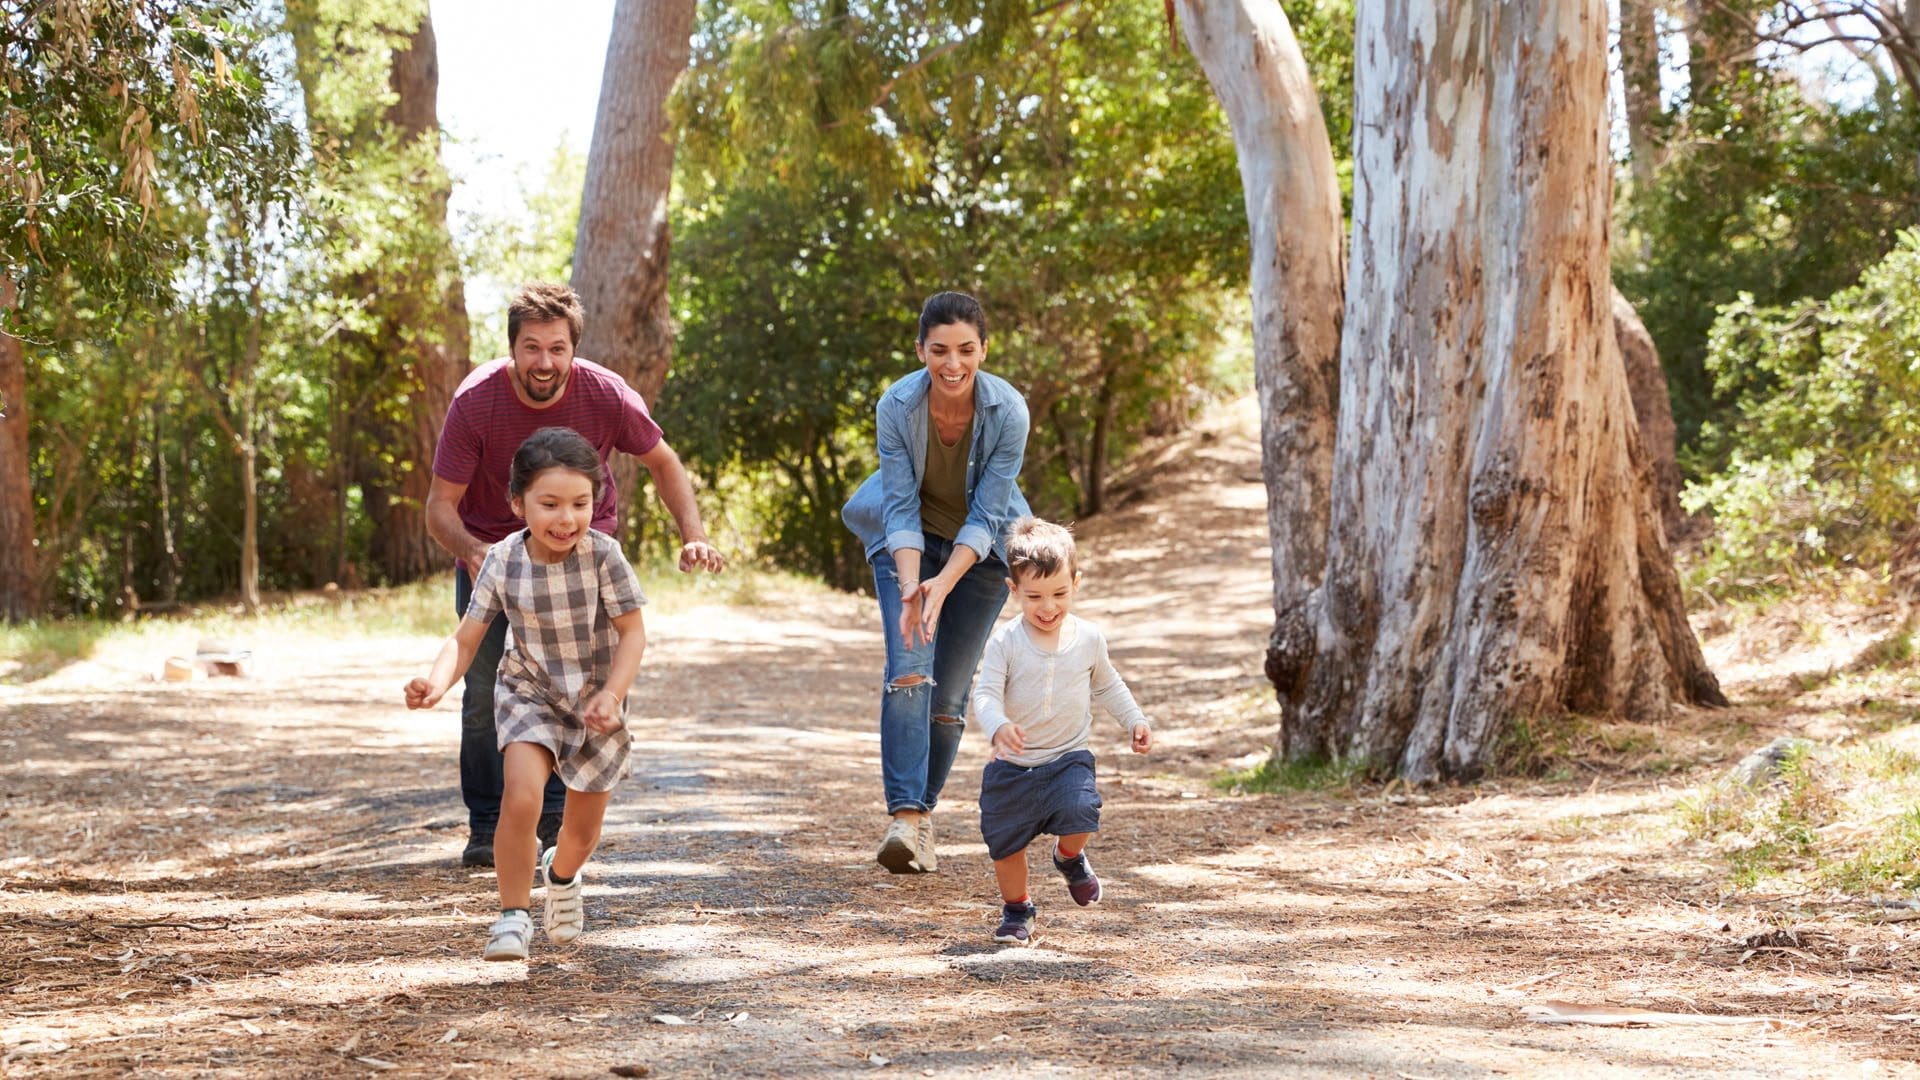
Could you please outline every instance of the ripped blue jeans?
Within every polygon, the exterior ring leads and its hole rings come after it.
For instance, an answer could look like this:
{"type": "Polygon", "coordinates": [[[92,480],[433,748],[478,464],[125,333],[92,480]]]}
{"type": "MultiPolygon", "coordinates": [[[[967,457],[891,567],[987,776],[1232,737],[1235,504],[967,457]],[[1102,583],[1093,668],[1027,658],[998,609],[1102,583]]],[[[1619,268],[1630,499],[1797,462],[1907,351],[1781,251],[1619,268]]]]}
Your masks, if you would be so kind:
{"type": "MultiPolygon", "coordinates": [[[[886,668],[880,715],[881,754],[885,796],[889,815],[903,809],[930,810],[935,806],[960,745],[971,686],[980,657],[1008,595],[1005,564],[995,556],[976,563],[948,595],[942,607],[933,641],[908,647],[898,631],[902,607],[895,559],[883,549],[872,560],[886,646],[886,668]]],[[[928,534],[921,561],[922,581],[937,575],[952,554],[953,543],[928,534]]]]}

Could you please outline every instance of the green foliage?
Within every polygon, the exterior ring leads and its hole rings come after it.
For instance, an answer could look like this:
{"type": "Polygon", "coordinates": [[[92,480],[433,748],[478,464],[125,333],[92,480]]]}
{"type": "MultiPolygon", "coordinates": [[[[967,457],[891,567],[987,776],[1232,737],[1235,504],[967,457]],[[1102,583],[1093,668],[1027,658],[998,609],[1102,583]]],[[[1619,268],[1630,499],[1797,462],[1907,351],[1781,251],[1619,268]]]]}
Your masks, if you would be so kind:
{"type": "Polygon", "coordinates": [[[1178,424],[1208,384],[1224,294],[1246,280],[1246,229],[1230,135],[1197,65],[1170,45],[1161,11],[1127,4],[944,6],[731,4],[703,10],[692,69],[676,107],[687,126],[679,160],[674,289],[682,333],[662,409],[676,440],[717,489],[722,468],[766,477],[771,488],[755,509],[781,558],[850,586],[864,576],[836,510],[871,464],[871,408],[880,388],[913,368],[913,319],[925,295],[949,287],[980,295],[991,321],[989,367],[1024,391],[1035,422],[1023,481],[1040,512],[1063,516],[1093,511],[1105,470],[1147,431],[1178,424]]]}
{"type": "Polygon", "coordinates": [[[470,216],[458,240],[467,290],[471,344],[475,358],[507,355],[506,304],[514,288],[531,281],[569,281],[586,171],[586,158],[563,142],[557,144],[543,176],[518,175],[520,198],[514,209],[495,216],[470,216]]]}
{"type": "Polygon", "coordinates": [[[1276,752],[1249,769],[1224,771],[1209,782],[1217,789],[1242,794],[1254,794],[1297,791],[1349,790],[1367,778],[1369,771],[1366,761],[1356,758],[1314,758],[1289,761],[1276,752]]]}
{"type": "Polygon", "coordinates": [[[194,233],[155,226],[170,201],[192,201],[210,191],[249,193],[278,186],[291,161],[291,130],[265,94],[259,31],[244,0],[139,0],[112,4],[36,4],[6,14],[0,45],[0,257],[0,270],[21,284],[21,309],[34,307],[42,284],[70,272],[100,297],[162,295],[175,261],[199,239],[194,233]]]}
{"type": "Polygon", "coordinates": [[[1735,447],[1700,436],[1708,424],[1720,421],[1732,404],[1709,365],[1710,333],[1720,306],[1738,301],[1769,309],[1829,295],[1852,282],[1893,247],[1898,230],[1920,224],[1920,175],[1913,149],[1920,141],[1920,110],[1911,98],[1885,89],[1868,101],[1841,106],[1813,97],[1784,57],[1734,69],[1669,120],[1673,131],[1650,191],[1629,191],[1621,207],[1622,241],[1616,245],[1615,280],[1649,327],[1667,373],[1681,445],[1696,448],[1688,463],[1693,475],[1720,470],[1735,447]]]}
{"type": "Polygon", "coordinates": [[[1747,295],[1724,307],[1710,337],[1709,367],[1717,393],[1732,404],[1730,420],[1707,429],[1707,438],[1729,449],[1726,469],[1690,487],[1682,498],[1690,510],[1712,509],[1718,527],[1696,572],[1725,591],[1773,578],[1849,566],[1878,569],[1911,525],[1920,479],[1920,229],[1903,233],[1894,251],[1863,275],[1858,284],[1823,301],[1768,308],[1747,295]]]}
{"type": "Polygon", "coordinates": [[[1745,889],[1776,878],[1858,894],[1920,887],[1920,812],[1912,808],[1920,792],[1920,758],[1885,744],[1868,743],[1842,749],[1803,745],[1789,752],[1773,780],[1753,789],[1723,779],[1683,799],[1676,809],[1686,835],[1711,842],[1723,853],[1732,881],[1745,889]]]}

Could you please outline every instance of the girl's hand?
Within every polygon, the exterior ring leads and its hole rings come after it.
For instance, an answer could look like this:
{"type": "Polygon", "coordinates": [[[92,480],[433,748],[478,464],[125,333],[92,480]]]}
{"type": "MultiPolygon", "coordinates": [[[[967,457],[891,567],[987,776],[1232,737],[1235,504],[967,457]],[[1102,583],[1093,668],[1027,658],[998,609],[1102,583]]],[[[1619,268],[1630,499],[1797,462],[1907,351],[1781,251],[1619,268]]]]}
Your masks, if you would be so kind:
{"type": "Polygon", "coordinates": [[[409,681],[404,690],[407,708],[414,710],[431,708],[438,703],[445,691],[435,691],[425,678],[415,678],[409,681]]]}
{"type": "Polygon", "coordinates": [[[1131,746],[1132,752],[1139,754],[1146,754],[1150,749],[1152,742],[1152,732],[1150,727],[1143,723],[1136,723],[1131,730],[1132,741],[1131,746]]]}
{"type": "Polygon", "coordinates": [[[620,704],[617,698],[608,691],[603,689],[597,692],[590,698],[582,712],[582,720],[589,729],[597,734],[609,734],[620,729],[624,725],[619,716],[620,704]]]}
{"type": "Polygon", "coordinates": [[[994,748],[993,758],[1003,758],[1023,752],[1025,744],[1024,732],[1017,724],[1007,723],[995,731],[992,741],[994,748]]]}

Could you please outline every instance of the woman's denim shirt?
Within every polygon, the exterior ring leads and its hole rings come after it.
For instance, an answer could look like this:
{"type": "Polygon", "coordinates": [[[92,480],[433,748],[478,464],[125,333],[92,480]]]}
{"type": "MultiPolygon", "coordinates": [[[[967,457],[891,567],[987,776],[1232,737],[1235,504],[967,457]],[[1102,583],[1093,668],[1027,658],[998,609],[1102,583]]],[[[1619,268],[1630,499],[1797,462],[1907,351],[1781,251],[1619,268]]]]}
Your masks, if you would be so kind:
{"type": "MultiPolygon", "coordinates": [[[[924,368],[897,380],[882,396],[875,409],[879,466],[844,505],[841,518],[862,542],[869,562],[880,551],[925,550],[919,490],[925,469],[929,418],[927,399],[932,377],[924,368]]],[[[1031,511],[1017,485],[1029,430],[1029,415],[1024,399],[1007,381],[989,373],[976,371],[973,435],[967,461],[967,517],[953,542],[970,548],[983,560],[990,554],[1005,560],[1004,535],[1008,524],[1031,511]]]]}

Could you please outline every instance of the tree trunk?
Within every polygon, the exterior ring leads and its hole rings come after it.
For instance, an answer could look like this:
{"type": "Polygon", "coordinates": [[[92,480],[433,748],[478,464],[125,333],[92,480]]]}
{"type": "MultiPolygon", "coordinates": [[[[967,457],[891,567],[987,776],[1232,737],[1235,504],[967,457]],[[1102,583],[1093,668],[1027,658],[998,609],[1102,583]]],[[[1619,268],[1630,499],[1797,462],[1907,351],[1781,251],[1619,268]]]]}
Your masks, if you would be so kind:
{"type": "Polygon", "coordinates": [[[1116,404],[1113,385],[1117,373],[1110,368],[1103,375],[1096,399],[1092,430],[1089,437],[1087,454],[1086,479],[1081,511],[1084,516],[1096,515],[1105,509],[1106,459],[1116,404]]]}
{"type": "Polygon", "coordinates": [[[1741,4],[1720,0],[1686,0],[1686,35],[1689,51],[1689,101],[1695,107],[1713,97],[1729,74],[1754,59],[1755,46],[1754,23],[1757,13],[1743,12],[1741,4]]]}
{"type": "Polygon", "coordinates": [[[1642,194],[1649,189],[1659,160],[1660,138],[1656,128],[1663,113],[1660,91],[1660,47],[1656,17],[1658,0],[1620,0],[1620,43],[1622,86],[1631,157],[1631,167],[1636,187],[1642,194]]]}
{"type": "Polygon", "coordinates": [[[258,535],[258,389],[261,371],[264,314],[259,269],[248,259],[248,272],[252,280],[248,295],[249,327],[244,360],[236,370],[235,415],[234,419],[236,448],[241,460],[241,483],[243,498],[243,527],[241,539],[240,586],[242,602],[247,612],[256,614],[261,608],[258,535]]]}
{"type": "Polygon", "coordinates": [[[1654,501],[1662,522],[1664,535],[1671,543],[1685,519],[1678,499],[1682,479],[1676,458],[1676,427],[1671,410],[1668,383],[1650,335],[1630,302],[1615,288],[1612,293],[1612,320],[1615,337],[1623,362],[1638,433],[1648,459],[1654,501]]]}
{"type": "MultiPolygon", "coordinates": [[[[616,4],[585,180],[570,282],[586,309],[585,330],[577,352],[620,373],[650,405],[657,399],[670,367],[673,329],[667,291],[670,244],[668,209],[675,145],[666,103],[676,81],[689,64],[696,0],[621,0],[616,4]]],[[[612,462],[617,492],[631,496],[638,464],[624,455],[612,462]]]]}
{"type": "Polygon", "coordinates": [[[1224,107],[1233,131],[1250,231],[1255,379],[1262,419],[1262,473],[1267,492],[1275,620],[1264,666],[1284,706],[1293,699],[1316,652],[1310,605],[1325,568],[1329,498],[1340,387],[1340,344],[1344,264],[1341,201],[1331,144],[1306,62],[1285,14],[1274,0],[1178,0],[1179,15],[1190,46],[1224,107]]]}
{"type": "Polygon", "coordinates": [[[386,112],[402,153],[420,155],[419,208],[430,241],[416,256],[417,264],[403,271],[409,286],[386,307],[384,339],[402,352],[394,366],[411,373],[408,400],[410,420],[398,434],[405,439],[405,455],[391,481],[393,490],[376,544],[384,578],[391,583],[417,580],[444,566],[444,556],[426,529],[425,507],[439,431],[453,393],[469,369],[469,335],[463,285],[446,217],[451,183],[440,161],[437,110],[437,46],[430,15],[423,15],[406,49],[393,53],[389,84],[398,97],[386,112]]]}
{"type": "Polygon", "coordinates": [[[178,599],[178,584],[180,565],[172,517],[172,504],[165,446],[164,424],[165,402],[160,400],[153,407],[153,467],[158,483],[158,518],[160,547],[159,558],[160,567],[159,598],[164,604],[171,605],[178,599]]]}
{"type": "Polygon", "coordinates": [[[1497,738],[1512,720],[1574,711],[1660,717],[1671,701],[1722,702],[1685,620],[1678,583],[1647,486],[1648,469],[1610,324],[1605,1],[1369,0],[1360,6],[1356,38],[1362,45],[1356,63],[1354,265],[1348,288],[1328,571],[1317,609],[1317,656],[1282,737],[1289,758],[1334,754],[1422,780],[1477,777],[1491,763],[1497,738]]]}
{"type": "Polygon", "coordinates": [[[0,273],[0,617],[17,624],[39,613],[40,587],[34,541],[34,507],[31,487],[24,352],[20,339],[5,331],[5,320],[11,316],[17,297],[14,280],[0,273]]]}

